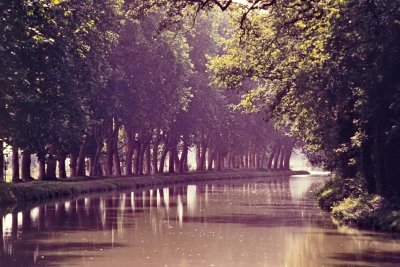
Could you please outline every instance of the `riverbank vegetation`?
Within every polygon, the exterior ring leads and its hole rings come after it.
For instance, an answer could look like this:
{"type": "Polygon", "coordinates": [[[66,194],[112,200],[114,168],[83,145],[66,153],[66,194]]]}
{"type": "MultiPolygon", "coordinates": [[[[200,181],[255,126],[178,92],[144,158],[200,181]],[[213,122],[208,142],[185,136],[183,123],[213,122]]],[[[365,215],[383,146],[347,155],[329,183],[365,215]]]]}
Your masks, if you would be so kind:
{"type": "Polygon", "coordinates": [[[322,187],[317,191],[316,196],[318,204],[325,211],[331,212],[334,223],[340,226],[346,225],[363,229],[368,229],[392,232],[400,232],[400,209],[399,200],[394,197],[386,198],[378,194],[372,194],[368,193],[364,179],[360,176],[355,178],[341,179],[331,179],[322,187]]]}

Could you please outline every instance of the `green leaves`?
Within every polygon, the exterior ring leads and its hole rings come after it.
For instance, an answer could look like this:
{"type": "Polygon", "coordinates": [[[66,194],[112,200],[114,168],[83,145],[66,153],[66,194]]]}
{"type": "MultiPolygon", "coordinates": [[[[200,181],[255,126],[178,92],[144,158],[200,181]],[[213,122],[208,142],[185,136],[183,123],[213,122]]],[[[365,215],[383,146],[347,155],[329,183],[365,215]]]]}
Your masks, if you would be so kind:
{"type": "Polygon", "coordinates": [[[50,144],[55,145],[61,150],[65,149],[78,142],[88,126],[88,119],[91,100],[96,96],[95,92],[104,86],[109,73],[108,55],[115,38],[110,38],[111,32],[118,34],[118,24],[114,21],[118,16],[115,12],[115,7],[111,6],[108,0],[94,2],[88,1],[9,1],[1,11],[0,16],[6,26],[0,30],[1,43],[10,48],[10,51],[4,51],[4,59],[0,64],[0,81],[8,80],[0,97],[2,105],[7,106],[8,120],[1,122],[1,138],[9,143],[22,147],[29,147],[32,152],[42,152],[50,144]],[[12,72],[13,76],[11,80],[7,78],[12,72]]]}
{"type": "Polygon", "coordinates": [[[51,0],[51,3],[55,5],[57,5],[61,3],[63,1],[59,0],[51,0]]]}

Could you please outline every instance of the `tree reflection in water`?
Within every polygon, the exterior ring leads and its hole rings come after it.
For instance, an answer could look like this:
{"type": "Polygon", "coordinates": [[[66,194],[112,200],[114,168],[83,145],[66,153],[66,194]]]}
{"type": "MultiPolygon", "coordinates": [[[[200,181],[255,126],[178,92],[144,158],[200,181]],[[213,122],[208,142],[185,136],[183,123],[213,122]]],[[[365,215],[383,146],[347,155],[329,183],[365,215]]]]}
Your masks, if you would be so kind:
{"type": "Polygon", "coordinates": [[[400,247],[398,241],[388,242],[387,237],[362,234],[348,236],[339,233],[325,216],[321,216],[307,197],[315,179],[297,177],[292,179],[266,180],[243,180],[205,184],[197,184],[131,192],[123,192],[105,196],[96,196],[47,205],[3,215],[0,224],[2,236],[0,244],[0,266],[63,266],[73,264],[89,266],[108,266],[117,260],[120,266],[129,266],[134,257],[136,264],[149,266],[157,265],[157,260],[170,265],[202,265],[208,261],[216,265],[251,266],[259,264],[270,266],[320,266],[324,264],[338,265],[346,263],[379,262],[379,259],[388,264],[400,263],[399,257],[393,256],[400,247]],[[378,247],[382,250],[373,252],[378,247]]]}

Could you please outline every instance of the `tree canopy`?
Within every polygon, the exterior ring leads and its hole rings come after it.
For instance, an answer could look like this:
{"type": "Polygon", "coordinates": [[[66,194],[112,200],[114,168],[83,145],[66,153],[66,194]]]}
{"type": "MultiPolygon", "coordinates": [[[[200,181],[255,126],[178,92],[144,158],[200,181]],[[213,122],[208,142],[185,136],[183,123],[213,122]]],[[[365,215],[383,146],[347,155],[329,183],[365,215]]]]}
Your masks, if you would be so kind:
{"type": "MultiPolygon", "coordinates": [[[[398,4],[391,1],[318,1],[314,6],[320,11],[311,16],[301,16],[277,4],[266,12],[247,13],[245,22],[241,28],[233,28],[232,37],[225,39],[225,53],[212,59],[210,67],[215,73],[214,82],[220,86],[240,89],[251,79],[256,85],[251,89],[244,90],[241,106],[266,110],[278,124],[289,128],[294,135],[305,141],[305,149],[315,163],[320,162],[330,169],[335,170],[343,177],[353,177],[359,173],[366,181],[369,191],[391,194],[400,190],[398,175],[399,143],[398,122],[398,84],[396,72],[399,63],[398,48],[399,29],[398,25],[398,4]]],[[[237,24],[244,21],[243,16],[249,9],[245,7],[240,11],[233,11],[232,23],[237,24]]]]}
{"type": "Polygon", "coordinates": [[[240,167],[261,167],[271,161],[275,162],[274,168],[287,168],[291,153],[280,151],[282,147],[291,152],[293,144],[289,142],[269,124],[262,122],[262,116],[252,116],[234,108],[231,104],[240,101],[236,95],[212,84],[207,66],[209,58],[220,54],[222,50],[218,42],[228,24],[226,14],[217,13],[211,7],[218,2],[184,1],[126,1],[118,0],[84,1],[25,0],[0,3],[0,17],[5,26],[0,29],[0,51],[2,59],[0,64],[1,100],[0,140],[13,147],[13,181],[20,181],[20,167],[22,180],[31,181],[31,155],[36,155],[39,161],[38,178],[67,177],[67,169],[70,176],[98,175],[145,174],[164,172],[167,165],[169,172],[183,172],[189,169],[188,154],[190,149],[195,148],[198,170],[240,167]],[[18,154],[22,152],[22,159],[18,160],[18,154]],[[274,156],[270,155],[275,148],[274,156]]]}

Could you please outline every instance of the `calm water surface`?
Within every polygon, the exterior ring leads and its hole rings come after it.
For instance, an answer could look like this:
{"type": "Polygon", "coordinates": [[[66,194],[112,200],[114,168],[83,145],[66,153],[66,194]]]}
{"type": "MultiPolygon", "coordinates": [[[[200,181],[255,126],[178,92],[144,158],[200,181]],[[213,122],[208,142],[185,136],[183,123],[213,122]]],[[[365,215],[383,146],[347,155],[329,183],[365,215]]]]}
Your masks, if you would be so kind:
{"type": "Polygon", "coordinates": [[[400,266],[400,240],[396,237],[368,232],[343,233],[334,227],[327,216],[314,207],[310,192],[323,178],[304,177],[240,180],[232,182],[200,184],[141,191],[118,193],[113,195],[93,197],[38,207],[29,210],[7,214],[0,221],[2,232],[0,247],[0,266],[83,266],[87,267],[118,266],[319,266],[400,266]]]}

